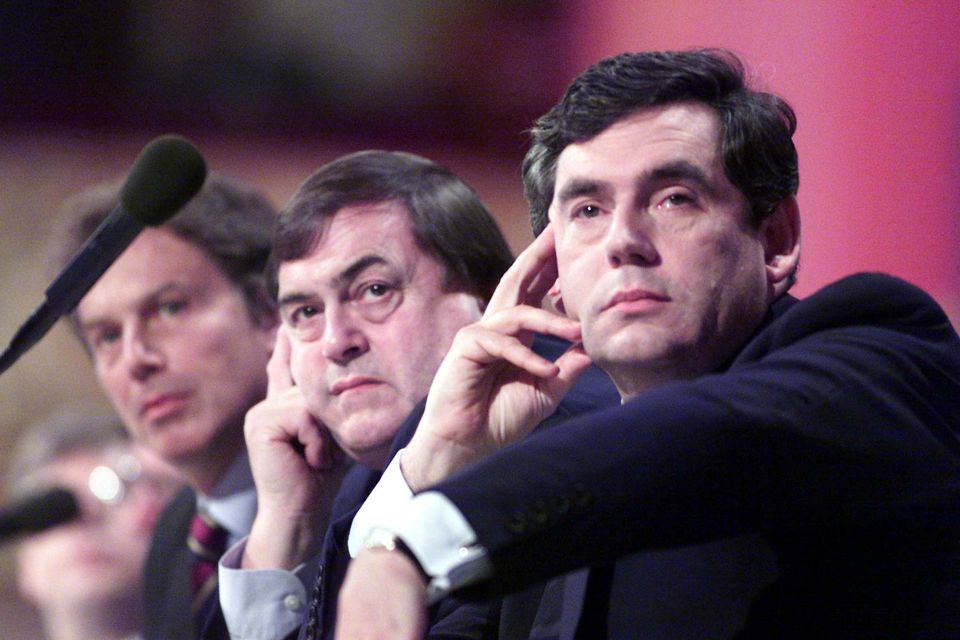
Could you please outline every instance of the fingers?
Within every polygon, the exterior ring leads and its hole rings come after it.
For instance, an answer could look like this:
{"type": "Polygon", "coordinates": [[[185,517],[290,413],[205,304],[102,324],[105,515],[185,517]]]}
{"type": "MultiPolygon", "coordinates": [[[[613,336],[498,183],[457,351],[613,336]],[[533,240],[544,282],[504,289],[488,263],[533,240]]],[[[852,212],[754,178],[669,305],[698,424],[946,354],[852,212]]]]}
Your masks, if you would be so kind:
{"type": "Polygon", "coordinates": [[[320,425],[314,424],[309,428],[305,429],[298,433],[297,437],[304,449],[304,457],[311,468],[320,471],[325,471],[335,468],[342,458],[343,454],[339,447],[333,439],[328,429],[320,425]]]}
{"type": "Polygon", "coordinates": [[[552,334],[574,342],[580,341],[580,328],[577,322],[534,307],[522,306],[503,310],[459,331],[451,351],[479,364],[487,364],[503,360],[537,377],[552,377],[560,372],[558,365],[536,354],[529,346],[529,337],[534,333],[552,334]]]}
{"type": "Polygon", "coordinates": [[[488,313],[519,305],[528,305],[539,306],[543,298],[557,280],[557,271],[554,236],[552,225],[548,225],[544,231],[520,254],[502,278],[487,307],[488,313]]]}
{"type": "Polygon", "coordinates": [[[477,324],[491,330],[506,334],[517,336],[537,333],[553,335],[574,343],[581,341],[580,324],[574,320],[537,307],[527,306],[517,306],[498,311],[486,316],[477,324]]]}
{"type": "Polygon", "coordinates": [[[555,364],[537,354],[524,344],[514,337],[490,331],[478,331],[474,338],[470,350],[463,353],[467,358],[479,364],[487,364],[499,361],[508,363],[536,377],[545,378],[555,376],[559,371],[555,364]]]}
{"type": "Polygon", "coordinates": [[[277,329],[275,346],[267,365],[267,373],[268,379],[267,392],[268,396],[274,396],[285,390],[295,386],[290,371],[290,354],[291,350],[289,337],[283,325],[277,329]]]}
{"type": "Polygon", "coordinates": [[[284,450],[289,450],[305,460],[311,468],[322,471],[334,465],[336,452],[336,446],[326,427],[317,421],[306,406],[305,400],[297,387],[291,387],[282,391],[276,392],[247,411],[244,428],[245,436],[251,456],[257,456],[266,449],[280,444],[284,450]]]}
{"type": "Polygon", "coordinates": [[[547,382],[550,396],[558,402],[569,390],[583,372],[584,373],[593,362],[583,349],[582,343],[577,343],[572,346],[554,362],[559,371],[557,376],[547,382]]]}

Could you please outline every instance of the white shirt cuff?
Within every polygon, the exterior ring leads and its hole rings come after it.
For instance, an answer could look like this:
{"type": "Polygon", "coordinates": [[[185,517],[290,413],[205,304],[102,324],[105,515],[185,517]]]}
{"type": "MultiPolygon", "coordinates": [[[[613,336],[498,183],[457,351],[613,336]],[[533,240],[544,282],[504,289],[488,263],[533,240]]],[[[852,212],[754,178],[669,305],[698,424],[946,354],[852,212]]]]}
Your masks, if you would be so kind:
{"type": "Polygon", "coordinates": [[[400,471],[401,450],[390,464],[353,521],[348,540],[350,555],[355,557],[364,546],[364,542],[374,530],[385,530],[399,537],[418,560],[423,570],[431,579],[428,589],[428,601],[433,602],[447,595],[451,590],[474,583],[490,575],[491,567],[486,552],[476,541],[476,535],[462,514],[448,498],[439,492],[429,491],[413,496],[400,471]]]}
{"type": "Polygon", "coordinates": [[[348,548],[352,558],[363,548],[363,543],[370,531],[385,519],[393,518],[402,513],[413,497],[412,491],[407,484],[400,467],[400,460],[405,449],[401,449],[390,462],[378,482],[354,517],[348,537],[348,548]]]}
{"type": "Polygon", "coordinates": [[[228,550],[220,560],[218,571],[220,602],[230,637],[235,640],[277,640],[285,637],[300,628],[308,601],[308,585],[312,585],[311,577],[316,575],[316,565],[311,563],[300,565],[294,572],[278,569],[240,569],[246,542],[245,538],[228,550]]]}

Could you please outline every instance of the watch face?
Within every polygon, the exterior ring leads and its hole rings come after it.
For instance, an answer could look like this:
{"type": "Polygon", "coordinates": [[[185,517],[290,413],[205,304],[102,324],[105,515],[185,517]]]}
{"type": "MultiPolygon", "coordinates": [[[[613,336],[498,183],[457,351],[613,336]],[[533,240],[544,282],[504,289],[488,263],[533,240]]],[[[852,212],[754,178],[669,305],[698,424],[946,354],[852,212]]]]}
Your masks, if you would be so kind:
{"type": "MultiPolygon", "coordinates": [[[[364,549],[384,549],[390,551],[397,551],[402,543],[395,533],[383,528],[373,528],[368,534],[363,542],[364,549]]],[[[412,558],[412,554],[407,548],[406,551],[412,558]]],[[[406,544],[402,546],[406,549],[406,544]]]]}

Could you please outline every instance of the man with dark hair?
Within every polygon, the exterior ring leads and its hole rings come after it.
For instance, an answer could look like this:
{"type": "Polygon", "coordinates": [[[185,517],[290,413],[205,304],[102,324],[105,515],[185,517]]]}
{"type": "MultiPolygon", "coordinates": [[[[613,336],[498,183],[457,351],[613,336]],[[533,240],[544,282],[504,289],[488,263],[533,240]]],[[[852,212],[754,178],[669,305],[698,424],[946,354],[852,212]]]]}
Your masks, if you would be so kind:
{"type": "MultiPolygon", "coordinates": [[[[623,54],[588,68],[537,126],[523,172],[535,225],[543,231],[504,277],[480,322],[460,332],[438,371],[417,434],[383,478],[404,481],[417,495],[385,508],[375,506],[382,484],[356,518],[349,542],[355,557],[341,593],[338,638],[411,638],[423,631],[423,602],[466,587],[502,594],[580,567],[590,567],[589,579],[568,582],[552,599],[556,609],[534,620],[531,637],[957,637],[960,626],[960,340],[941,309],[922,291],[888,275],[862,274],[843,279],[801,302],[787,294],[800,259],[793,113],[782,100],[746,87],[740,63],[724,51],[623,54]],[[659,624],[643,570],[652,553],[690,551],[747,534],[771,548],[776,572],[731,627],[689,626],[684,619],[659,624]],[[612,376],[624,404],[582,416],[478,461],[488,452],[515,440],[559,398],[553,380],[575,375],[591,359],[612,376]],[[528,350],[525,338],[534,330],[582,342],[552,365],[528,350]],[[566,318],[538,308],[547,293],[566,318]]],[[[721,592],[728,584],[718,580],[702,586],[721,592]]],[[[734,565],[726,576],[754,570],[734,565]]]]}
{"type": "Polygon", "coordinates": [[[181,485],[178,474],[151,451],[132,442],[117,417],[66,411],[29,426],[17,442],[6,475],[5,492],[9,500],[19,499],[53,487],[66,489],[72,492],[80,509],[78,515],[66,523],[24,537],[16,542],[17,584],[21,595],[38,609],[47,640],[126,640],[136,637],[143,628],[144,610],[142,595],[143,568],[153,527],[161,510],[181,485]]]}
{"type": "MultiPolygon", "coordinates": [[[[221,601],[232,638],[281,638],[300,629],[304,611],[285,603],[300,601],[315,582],[315,595],[303,633],[307,638],[332,636],[336,596],[349,557],[343,549],[353,514],[377,481],[398,442],[405,443],[417,421],[406,420],[425,396],[435,371],[458,329],[478,320],[501,276],[513,259],[496,223],[473,191],[449,170],[424,158],[401,152],[368,151],[347,155],[320,168],[301,185],[281,214],[269,269],[282,320],[270,365],[267,398],[247,414],[246,433],[260,506],[249,539],[228,552],[221,563],[221,601]],[[330,437],[356,464],[342,481],[327,531],[327,512],[316,508],[317,497],[337,489],[331,478],[337,468],[330,437]]],[[[436,614],[436,634],[449,629],[484,634],[496,624],[496,602],[460,608],[451,600],[436,614]]],[[[606,379],[585,379],[571,400],[595,406],[608,400],[606,379]]],[[[566,346],[546,337],[537,345],[545,354],[560,351],[566,346]]],[[[561,411],[579,411],[568,401],[561,411]]]]}
{"type": "MultiPolygon", "coordinates": [[[[218,601],[214,595],[216,562],[226,543],[248,534],[256,511],[256,496],[245,449],[243,422],[246,411],[265,396],[266,366],[273,346],[277,320],[263,275],[277,214],[264,196],[248,186],[212,173],[199,193],[168,223],[144,230],[79,303],[71,319],[93,361],[97,378],[134,440],[150,448],[182,473],[190,487],[177,495],[158,523],[147,563],[146,579],[145,638],[193,638],[209,621],[218,601]]],[[[66,205],[67,238],[61,245],[64,259],[74,252],[116,205],[117,187],[100,187],[80,194],[66,205]]]]}

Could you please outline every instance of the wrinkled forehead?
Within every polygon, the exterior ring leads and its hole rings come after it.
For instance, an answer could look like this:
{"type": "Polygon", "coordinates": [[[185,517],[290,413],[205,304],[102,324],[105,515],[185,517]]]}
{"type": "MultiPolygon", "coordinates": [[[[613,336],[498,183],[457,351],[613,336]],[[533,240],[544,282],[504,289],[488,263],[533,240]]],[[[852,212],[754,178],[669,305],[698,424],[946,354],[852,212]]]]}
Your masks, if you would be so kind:
{"type": "Polygon", "coordinates": [[[594,136],[567,145],[558,157],[555,172],[552,198],[550,207],[551,212],[559,201],[582,192],[619,186],[630,186],[645,178],[657,177],[663,169],[684,165],[697,168],[702,174],[720,179],[723,169],[720,159],[719,121],[712,109],[702,103],[684,102],[638,110],[619,119],[594,136]]]}
{"type": "Polygon", "coordinates": [[[318,235],[311,250],[302,257],[280,263],[278,271],[279,297],[283,298],[286,292],[307,282],[330,287],[337,287],[349,282],[360,273],[369,269],[392,270],[411,277],[425,265],[432,269],[442,269],[436,259],[421,248],[414,237],[411,216],[400,202],[386,202],[345,207],[329,218],[318,235]]]}

